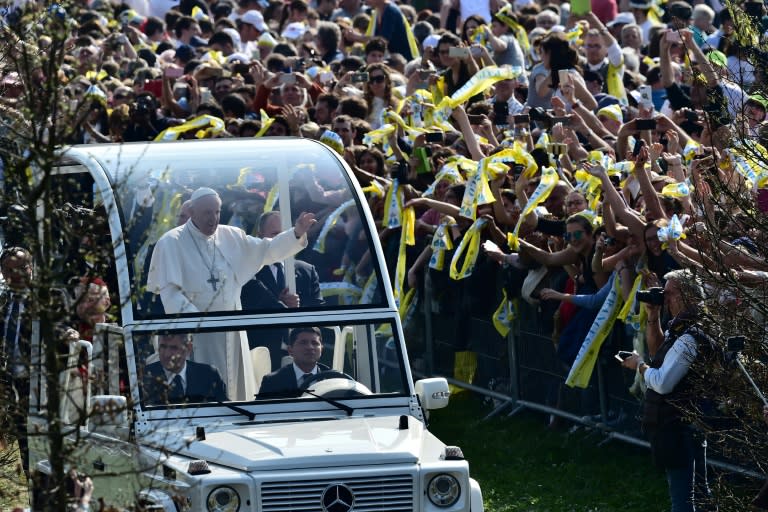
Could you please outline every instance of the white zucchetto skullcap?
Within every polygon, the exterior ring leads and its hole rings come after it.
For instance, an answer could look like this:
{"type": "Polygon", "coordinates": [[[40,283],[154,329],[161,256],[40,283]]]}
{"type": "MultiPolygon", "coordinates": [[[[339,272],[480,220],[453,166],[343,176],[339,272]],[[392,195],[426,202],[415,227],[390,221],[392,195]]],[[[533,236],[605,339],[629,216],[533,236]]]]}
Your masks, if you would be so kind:
{"type": "Polygon", "coordinates": [[[218,196],[218,193],[213,189],[206,187],[201,187],[194,191],[191,197],[191,201],[195,201],[200,198],[207,196],[212,195],[218,196]]]}

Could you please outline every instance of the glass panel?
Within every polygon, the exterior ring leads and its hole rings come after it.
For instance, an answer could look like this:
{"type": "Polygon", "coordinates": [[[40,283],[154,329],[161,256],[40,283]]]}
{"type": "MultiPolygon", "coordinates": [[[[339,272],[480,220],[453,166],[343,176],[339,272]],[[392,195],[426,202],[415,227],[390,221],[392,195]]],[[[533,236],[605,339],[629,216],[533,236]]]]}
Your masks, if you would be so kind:
{"type": "Polygon", "coordinates": [[[142,402],[146,405],[164,406],[171,403],[201,403],[279,399],[312,399],[312,394],[340,398],[407,393],[408,389],[401,355],[393,338],[391,323],[371,324],[304,326],[288,329],[274,326],[254,328],[248,331],[159,331],[148,333],[134,333],[137,367],[142,389],[142,402]]]}
{"type": "Polygon", "coordinates": [[[360,205],[352,199],[351,185],[339,162],[324,148],[315,144],[293,140],[271,141],[267,144],[251,142],[217,145],[186,143],[176,145],[177,151],[158,150],[135,156],[125,155],[115,176],[118,195],[127,229],[125,233],[136,301],[134,305],[138,317],[159,317],[169,314],[242,309],[250,312],[278,310],[288,308],[326,308],[338,305],[383,304],[380,277],[375,272],[375,254],[368,260],[371,236],[362,220],[360,205]],[[277,249],[264,253],[257,243],[221,229],[209,237],[204,232],[214,232],[204,217],[205,204],[190,208],[186,202],[198,187],[208,187],[216,191],[222,200],[219,224],[239,228],[252,237],[270,238],[280,233],[285,225],[292,226],[302,212],[314,213],[319,221],[309,233],[309,246],[295,257],[296,289],[290,293],[284,268],[259,266],[262,259],[287,261],[282,255],[295,252],[295,248],[277,249]],[[178,226],[174,241],[155,251],[158,239],[178,226]],[[175,299],[152,293],[169,283],[176,287],[175,299]],[[280,199],[281,179],[290,196],[287,202],[280,199]],[[148,283],[148,276],[156,271],[159,278],[148,283]]]}

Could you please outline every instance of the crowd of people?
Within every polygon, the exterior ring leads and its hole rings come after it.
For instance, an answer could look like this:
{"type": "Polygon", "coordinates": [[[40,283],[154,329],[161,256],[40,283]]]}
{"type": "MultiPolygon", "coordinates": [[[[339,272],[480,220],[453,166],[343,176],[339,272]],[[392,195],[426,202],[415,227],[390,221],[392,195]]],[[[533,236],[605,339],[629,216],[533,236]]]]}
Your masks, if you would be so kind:
{"type": "MultiPolygon", "coordinates": [[[[675,457],[663,457],[676,510],[690,510],[695,460],[701,462],[698,439],[668,403],[682,394],[693,358],[712,340],[698,334],[701,294],[680,292],[697,289],[700,274],[728,272],[734,282],[757,288],[768,279],[762,232],[746,229],[766,209],[764,129],[768,98],[763,92],[765,55],[758,49],[766,15],[761,1],[727,9],[720,1],[595,0],[583,1],[419,0],[399,5],[387,0],[238,0],[128,1],[124,4],[95,0],[65,7],[22,3],[18,7],[67,24],[71,33],[58,77],[73,128],[68,144],[169,140],[189,138],[298,136],[322,141],[342,156],[369,194],[399,300],[430,271],[451,308],[492,317],[503,335],[515,310],[487,293],[488,278],[506,279],[505,303],[516,297],[555,305],[557,355],[570,369],[568,384],[584,387],[591,377],[590,346],[598,346],[616,321],[624,323],[637,351],[621,364],[642,374],[653,399],[646,420],[658,453],[676,447],[675,457]],[[659,315],[659,298],[636,299],[637,290],[666,286],[667,316],[659,315]],[[399,251],[408,230],[415,230],[414,247],[399,251]]],[[[1,84],[5,106],[20,100],[31,74],[5,63],[1,84]]],[[[461,350],[464,317],[457,314],[456,345],[461,350]]],[[[43,49],[51,47],[51,38],[41,31],[36,42],[43,49]]],[[[724,307],[739,310],[739,297],[731,296],[724,307]]],[[[360,263],[348,258],[337,263],[340,270],[360,263]]],[[[7,12],[9,27],[18,12],[7,12]]]]}

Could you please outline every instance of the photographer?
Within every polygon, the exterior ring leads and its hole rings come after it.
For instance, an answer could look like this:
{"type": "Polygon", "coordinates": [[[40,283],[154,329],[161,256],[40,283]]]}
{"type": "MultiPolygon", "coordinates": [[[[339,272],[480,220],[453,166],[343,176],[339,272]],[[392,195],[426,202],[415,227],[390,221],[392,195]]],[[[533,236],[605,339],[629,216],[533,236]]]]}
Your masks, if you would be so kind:
{"type": "Polygon", "coordinates": [[[638,295],[638,299],[647,303],[647,339],[650,365],[635,353],[623,360],[622,366],[641,373],[647,386],[643,408],[642,427],[650,442],[653,459],[656,465],[666,471],[672,508],[672,512],[694,511],[696,503],[703,503],[710,495],[707,479],[706,454],[706,441],[701,433],[696,431],[683,414],[696,398],[691,390],[688,375],[694,360],[712,350],[711,342],[701,330],[698,323],[700,303],[703,293],[693,274],[687,270],[677,270],[666,273],[664,290],[652,289],[638,295]],[[666,331],[662,331],[661,307],[662,303],[669,320],[666,331]]]}

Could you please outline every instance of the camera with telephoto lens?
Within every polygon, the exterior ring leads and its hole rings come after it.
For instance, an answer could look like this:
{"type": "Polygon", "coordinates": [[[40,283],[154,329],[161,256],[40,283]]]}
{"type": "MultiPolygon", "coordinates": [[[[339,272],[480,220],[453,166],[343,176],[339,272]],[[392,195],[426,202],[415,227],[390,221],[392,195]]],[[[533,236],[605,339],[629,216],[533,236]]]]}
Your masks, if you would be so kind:
{"type": "Polygon", "coordinates": [[[638,290],[636,294],[636,299],[641,302],[652,305],[656,305],[661,306],[664,302],[664,289],[660,287],[652,287],[645,290],[638,290]]]}

